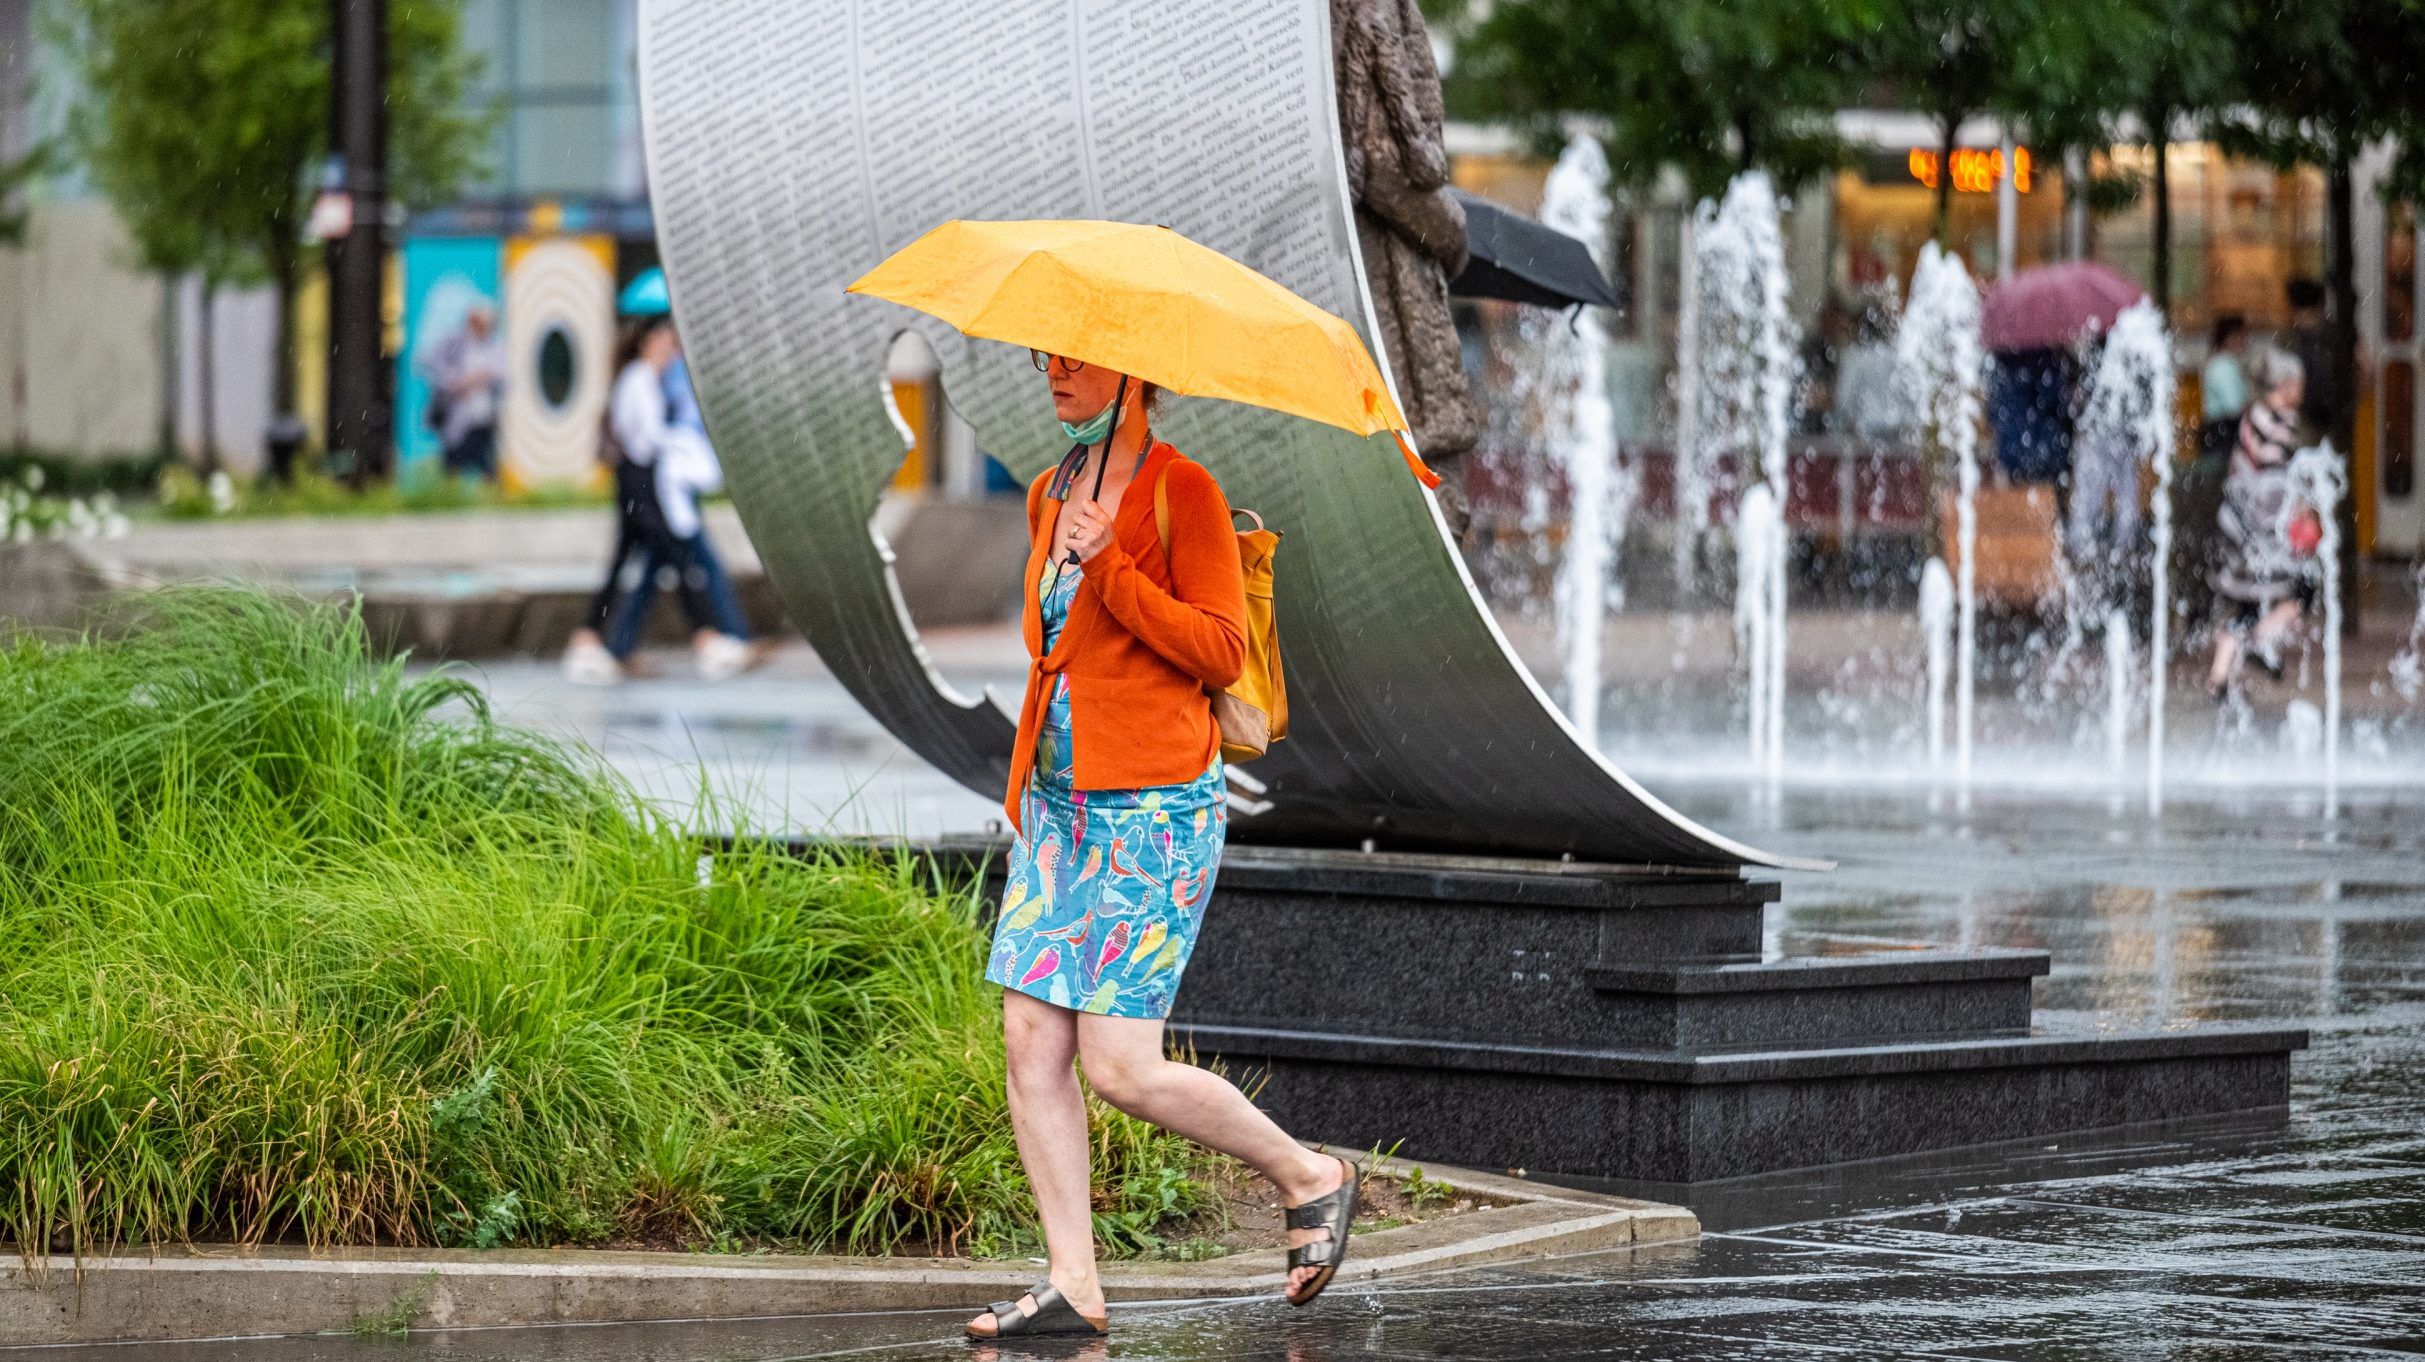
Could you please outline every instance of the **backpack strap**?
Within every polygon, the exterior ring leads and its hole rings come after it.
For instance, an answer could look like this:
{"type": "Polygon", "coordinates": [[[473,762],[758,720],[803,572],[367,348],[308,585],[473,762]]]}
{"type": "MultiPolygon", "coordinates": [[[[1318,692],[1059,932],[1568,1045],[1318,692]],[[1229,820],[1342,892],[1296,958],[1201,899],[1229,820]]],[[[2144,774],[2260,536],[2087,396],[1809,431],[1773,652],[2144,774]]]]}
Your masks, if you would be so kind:
{"type": "Polygon", "coordinates": [[[1166,465],[1157,478],[1155,489],[1155,512],[1158,535],[1167,563],[1169,559],[1171,546],[1170,516],[1167,492],[1168,465],[1166,465]]]}
{"type": "MultiPolygon", "coordinates": [[[[1156,522],[1159,537],[1167,562],[1171,546],[1170,519],[1166,485],[1168,472],[1167,465],[1157,479],[1155,494],[1156,522]]],[[[1232,508],[1232,516],[1245,515],[1251,520],[1258,531],[1266,528],[1260,514],[1245,508],[1232,508]]]]}

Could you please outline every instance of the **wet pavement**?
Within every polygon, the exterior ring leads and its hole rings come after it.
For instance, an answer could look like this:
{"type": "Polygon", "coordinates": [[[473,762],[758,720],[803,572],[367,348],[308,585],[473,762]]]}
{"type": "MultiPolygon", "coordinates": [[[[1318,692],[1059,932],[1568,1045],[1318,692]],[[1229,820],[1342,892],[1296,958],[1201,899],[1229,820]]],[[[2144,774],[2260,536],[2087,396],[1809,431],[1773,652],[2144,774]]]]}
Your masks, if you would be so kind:
{"type": "MultiPolygon", "coordinates": [[[[1922,785],[1845,794],[1803,782],[1766,797],[1715,784],[1654,786],[1689,815],[1767,847],[1838,858],[1836,873],[1790,876],[1768,926],[1775,950],[1817,954],[1898,942],[2047,949],[2055,967],[2037,989],[2041,1025],[2071,1029],[2260,1018],[2308,1025],[2314,1047],[2294,1061],[2292,1112],[1999,1147],[1700,1187],[1616,1186],[1692,1206],[1708,1231],[1695,1243],[1339,1290],[1303,1312],[1274,1301],[1120,1307],[1109,1347],[973,1348],[957,1339],[958,1314],[430,1333],[403,1340],[331,1338],[136,1348],[159,1362],[326,1362],[417,1358],[680,1362],[834,1356],[1285,1360],[1657,1358],[2225,1359],[2425,1355],[2425,783],[2350,790],[2332,821],[2308,787],[2180,791],[2155,818],[2136,799],[2090,789],[1957,799],[1922,785]]],[[[687,761],[705,759],[715,786],[771,815],[811,803],[861,811],[875,827],[919,832],[980,827],[993,809],[903,754],[796,650],[763,674],[714,691],[669,679],[605,692],[571,692],[538,666],[489,668],[490,686],[507,715],[588,735],[635,778],[682,796],[687,761]]],[[[986,680],[993,645],[973,638],[940,658],[958,681],[986,680]]],[[[46,1349],[24,1355],[83,1361],[131,1350],[46,1349]]]]}

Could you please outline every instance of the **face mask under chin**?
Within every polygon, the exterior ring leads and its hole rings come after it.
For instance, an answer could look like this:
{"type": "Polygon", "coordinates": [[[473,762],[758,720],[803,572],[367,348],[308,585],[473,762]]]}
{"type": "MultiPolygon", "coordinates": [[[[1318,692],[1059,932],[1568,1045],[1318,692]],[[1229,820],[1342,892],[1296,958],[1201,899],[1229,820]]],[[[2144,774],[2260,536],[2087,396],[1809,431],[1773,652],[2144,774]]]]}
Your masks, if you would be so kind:
{"type": "Polygon", "coordinates": [[[1085,445],[1099,444],[1109,433],[1117,416],[1117,401],[1107,402],[1101,411],[1085,421],[1075,424],[1065,421],[1061,422],[1061,426],[1068,438],[1074,443],[1085,445]]]}

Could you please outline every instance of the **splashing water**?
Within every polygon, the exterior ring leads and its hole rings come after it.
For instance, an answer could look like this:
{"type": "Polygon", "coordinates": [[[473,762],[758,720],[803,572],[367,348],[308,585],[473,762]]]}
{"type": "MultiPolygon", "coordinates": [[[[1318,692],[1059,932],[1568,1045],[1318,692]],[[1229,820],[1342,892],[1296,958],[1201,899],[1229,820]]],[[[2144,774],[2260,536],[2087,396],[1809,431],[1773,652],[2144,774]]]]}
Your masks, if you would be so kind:
{"type": "Polygon", "coordinates": [[[2126,769],[2130,725],[2132,656],[2131,632],[2128,614],[2118,607],[2108,611],[2104,621],[2103,632],[2108,698],[2106,725],[2107,763],[2109,774],[2119,781],[2126,769]]]}
{"type": "Polygon", "coordinates": [[[2418,610],[2403,647],[2389,663],[2390,676],[2396,692],[2403,701],[2414,703],[2425,690],[2425,564],[2420,564],[2412,574],[2413,589],[2418,600],[2418,610]]]}
{"type": "Polygon", "coordinates": [[[1944,764],[1946,693],[1954,627],[1955,587],[1950,572],[1941,558],[1932,557],[1924,564],[1919,589],[1919,617],[1925,644],[1926,717],[1928,762],[1931,770],[1941,770],[1944,764]]]}
{"type": "MultiPolygon", "coordinates": [[[[2078,422],[2074,487],[2067,533],[2067,552],[2072,562],[2092,564],[2091,578],[2098,594],[2112,601],[2126,588],[2119,552],[2136,538],[2141,467],[2154,475],[2152,547],[2149,564],[2152,610],[2148,652],[2148,800],[2150,812],[2161,812],[2165,721],[2165,672],[2169,649],[2172,451],[2176,381],[2172,345],[2161,313],[2144,298],[2121,313],[2108,334],[2078,422]]],[[[2129,642],[2126,618],[2117,610],[2108,614],[2108,663],[2113,661],[2113,620],[2123,619],[2122,650],[2127,657],[2129,642]]],[[[2109,769],[2120,774],[2120,755],[2109,751],[2109,769]]],[[[2076,619],[2086,602],[2067,602],[2067,611],[2076,619]]]]}
{"type": "MultiPolygon", "coordinates": [[[[1739,187],[1727,204],[1700,204],[1690,216],[1678,347],[1603,335],[1589,317],[1517,312],[1493,339],[1509,362],[1493,408],[1527,473],[1505,485],[1493,602],[1526,617],[1515,641],[1584,736],[1652,779],[1904,785],[1980,788],[2092,791],[2117,811],[2144,802],[2153,812],[2209,789],[2328,783],[2333,792],[2425,780],[2425,609],[2381,621],[2382,653],[2408,645],[2352,699],[2331,606],[2311,612],[2326,638],[2300,658],[2305,669],[2257,711],[2170,702],[2197,695],[2206,668],[2183,657],[2178,582],[2191,543],[2172,499],[2187,452],[2173,423],[2178,357],[2153,307],[2128,309],[2088,359],[2076,429],[2075,462],[2104,464],[2088,497],[2076,479],[2053,537],[2002,513],[1985,439],[1986,356],[1977,329],[1979,289],[1959,258],[1931,251],[1897,298],[1867,306],[1831,353],[1836,382],[1813,388],[1812,443],[1785,490],[1776,375],[1797,367],[1769,345],[1769,287],[1751,191],[1739,187]],[[1675,391],[1677,594],[1627,581],[1620,551],[1644,551],[1628,524],[1638,493],[1627,435],[1636,385],[1648,401],[1662,359],[1675,391]],[[1803,496],[1835,458],[1845,553],[1798,564],[1788,531],[1813,515],[1803,496]],[[2063,569],[2064,611],[2045,623],[1982,614],[2027,582],[1997,569],[2034,570],[2051,548],[2063,569]],[[1819,590],[1784,612],[1787,569],[1810,572],[1819,590]]],[[[1594,245],[1616,219],[1587,193],[1586,152],[1561,161],[1543,216],[1594,245]]],[[[2338,507],[2351,494],[2337,476],[2297,495],[2338,507]]]]}
{"type": "Polygon", "coordinates": [[[2327,725],[2322,712],[2315,704],[2304,699],[2293,699],[2286,703],[2279,738],[2281,749],[2284,753],[2302,763],[2312,762],[2322,749],[2327,725]]]}
{"type": "MultiPolygon", "coordinates": [[[[1605,334],[1598,317],[1586,309],[1571,317],[1543,311],[1528,312],[1523,326],[1535,349],[1542,439],[1567,481],[1571,519],[1556,582],[1557,619],[1565,666],[1565,691],[1570,718],[1593,746],[1599,747],[1604,634],[1608,607],[1621,600],[1620,562],[1625,529],[1638,490],[1639,470],[1620,456],[1608,387],[1605,334]]],[[[1544,224],[1596,247],[1608,238],[1608,168],[1596,137],[1578,137],[1570,142],[1546,182],[1541,216],[1544,224]]]]}
{"type": "Polygon", "coordinates": [[[1783,540],[1777,503],[1767,483],[1757,483],[1746,490],[1738,510],[1736,533],[1738,589],[1733,622],[1751,681],[1747,693],[1747,727],[1749,750],[1755,768],[1773,780],[1781,776],[1782,668],[1784,642],[1781,612],[1772,610],[1767,585],[1780,574],[1776,558],[1781,552],[1783,540]]]}
{"type": "Polygon", "coordinates": [[[2147,804],[2150,815],[2162,813],[2166,724],[2167,667],[2169,660],[2169,628],[2171,612],[2169,590],[2173,540],[2172,507],[2173,459],[2161,448],[2150,454],[2155,476],[2152,498],[2150,642],[2149,646],[2147,804]]]}
{"type": "Polygon", "coordinates": [[[2326,818],[2338,815],[2338,764],[2341,721],[2342,617],[2339,572],[2337,504],[2348,488],[2345,464],[2328,440],[2294,453],[2287,470],[2298,496],[2284,500],[2282,533],[2288,537],[2288,519],[2302,502],[2319,516],[2321,534],[2314,553],[2321,575],[2319,591],[2323,609],[2324,678],[2321,744],[2326,818]]]}
{"type": "Polygon", "coordinates": [[[1961,260],[1930,242],[1922,247],[1896,340],[1896,370],[1919,440],[1942,451],[1954,470],[1957,488],[1957,620],[1955,693],[1956,781],[1965,792],[1970,784],[1974,747],[1976,668],[1976,495],[1979,483],[1978,436],[1981,419],[1984,359],[1980,338],[1981,297],[1961,260]]]}
{"type": "Polygon", "coordinates": [[[1705,203],[1696,214],[1694,288],[1697,299],[1696,434],[1701,480],[1707,477],[1709,459],[1720,451],[1734,452],[1745,488],[1737,513],[1736,619],[1747,665],[1747,736],[1752,767],[1774,783],[1783,772],[1783,707],[1786,647],[1787,440],[1793,391],[1799,368],[1796,331],[1787,309],[1787,281],[1777,199],[1767,174],[1752,170],[1736,177],[1713,213],[1705,203]]]}
{"type": "Polygon", "coordinates": [[[1675,375],[1671,381],[1675,407],[1674,456],[1675,506],[1673,552],[1674,575],[1680,596],[1690,596],[1696,584],[1699,553],[1709,527],[1710,467],[1709,445],[1703,419],[1706,401],[1701,366],[1699,259],[1704,230],[1716,211],[1706,200],[1685,216],[1682,231],[1675,375]]]}

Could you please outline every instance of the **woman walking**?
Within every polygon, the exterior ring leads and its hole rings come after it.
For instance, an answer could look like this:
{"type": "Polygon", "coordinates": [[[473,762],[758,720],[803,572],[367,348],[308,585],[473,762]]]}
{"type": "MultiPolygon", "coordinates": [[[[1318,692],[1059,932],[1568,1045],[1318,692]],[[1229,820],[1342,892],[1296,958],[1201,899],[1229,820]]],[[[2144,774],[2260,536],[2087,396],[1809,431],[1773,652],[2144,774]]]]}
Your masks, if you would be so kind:
{"type": "Polygon", "coordinates": [[[1210,473],[1149,433],[1156,389],[1104,367],[1034,352],[1072,450],[1057,469],[1031,484],[1023,635],[1032,659],[1005,803],[1017,834],[986,977],[1003,985],[1008,1097],[1017,1145],[1037,1202],[1049,1259],[1048,1280],[968,1321],[971,1338],[1106,1333],[1108,1316],[1091,1240],[1089,1141],[1075,1063],[1098,1095],[1117,1108],[1248,1163],[1273,1181],[1290,1210],[1289,1301],[1303,1306],[1326,1287],[1343,1257],[1356,1203],[1357,1168],[1300,1146],[1221,1076],[1165,1057],[1162,1030],[1211,894],[1226,829],[1226,785],[1208,691],[1236,682],[1245,660],[1245,595],[1228,504],[1210,473]],[[1157,490],[1168,514],[1167,543],[1157,523],[1157,490]]]}
{"type": "Polygon", "coordinates": [[[2298,436],[2299,407],[2304,393],[2304,368],[2296,358],[2279,350],[2266,353],[2259,362],[2265,389],[2261,398],[2245,408],[2216,523],[2221,556],[2209,580],[2216,594],[2215,646],[2207,684],[2217,702],[2228,702],[2242,658],[2252,654],[2271,677],[2281,677],[2280,646],[2312,600],[2321,525],[2312,509],[2297,505],[2289,466],[2298,436]]]}
{"type": "Polygon", "coordinates": [[[583,626],[574,633],[565,661],[568,679],[587,684],[611,684],[626,674],[654,584],[648,580],[627,602],[610,639],[606,634],[617,603],[624,564],[635,554],[643,557],[646,578],[668,565],[678,569],[681,604],[693,627],[693,647],[703,676],[716,681],[743,669],[755,657],[744,620],[727,581],[702,570],[690,539],[669,524],[660,465],[669,446],[687,435],[671,425],[667,375],[679,355],[679,342],[669,315],[639,317],[628,324],[615,354],[616,377],[606,421],[618,512],[618,539],[583,626]]]}

